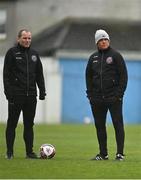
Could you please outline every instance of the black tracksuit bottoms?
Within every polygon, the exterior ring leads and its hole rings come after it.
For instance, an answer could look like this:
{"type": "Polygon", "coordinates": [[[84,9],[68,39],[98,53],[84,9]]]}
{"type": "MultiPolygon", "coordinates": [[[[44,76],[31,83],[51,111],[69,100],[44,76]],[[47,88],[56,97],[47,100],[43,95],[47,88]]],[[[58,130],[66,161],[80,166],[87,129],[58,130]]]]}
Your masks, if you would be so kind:
{"type": "Polygon", "coordinates": [[[123,120],[122,109],[122,100],[118,100],[112,103],[108,102],[99,102],[91,104],[91,107],[94,118],[97,135],[99,146],[100,154],[105,155],[109,154],[108,153],[107,146],[107,140],[106,123],[106,117],[108,110],[109,110],[112,120],[113,125],[115,130],[115,134],[117,147],[117,153],[123,154],[124,144],[124,139],[125,137],[123,120]]]}
{"type": "Polygon", "coordinates": [[[13,153],[13,149],[16,132],[16,129],[21,111],[22,111],[23,117],[24,130],[23,131],[23,136],[25,144],[26,154],[28,154],[32,152],[33,150],[33,146],[34,134],[33,130],[34,120],[36,108],[37,100],[36,101],[36,96],[16,96],[12,101],[8,101],[8,117],[6,131],[6,137],[7,153],[13,153]]]}

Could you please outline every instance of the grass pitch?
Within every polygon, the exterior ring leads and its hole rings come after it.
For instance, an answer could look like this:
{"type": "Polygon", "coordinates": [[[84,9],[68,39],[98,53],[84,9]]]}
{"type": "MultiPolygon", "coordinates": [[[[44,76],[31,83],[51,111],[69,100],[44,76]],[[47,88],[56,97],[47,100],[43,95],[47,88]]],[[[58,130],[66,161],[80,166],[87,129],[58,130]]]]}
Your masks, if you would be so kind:
{"type": "Polygon", "coordinates": [[[44,160],[36,159],[38,160],[25,159],[25,151],[23,139],[22,135],[23,127],[22,125],[18,125],[16,133],[14,159],[10,160],[5,159],[5,153],[6,149],[5,144],[5,125],[0,123],[0,178],[3,179],[140,179],[141,177],[141,125],[126,125],[125,128],[126,137],[125,140],[125,152],[126,156],[125,161],[121,162],[114,161],[116,150],[114,131],[112,125],[108,125],[107,129],[108,137],[109,161],[90,161],[90,158],[94,156],[98,153],[98,148],[96,135],[94,125],[92,124],[86,125],[74,124],[52,125],[35,125],[34,129],[35,133],[34,150],[35,152],[39,153],[39,149],[40,145],[46,143],[50,143],[54,145],[56,149],[56,154],[54,158],[49,160],[44,160]]]}

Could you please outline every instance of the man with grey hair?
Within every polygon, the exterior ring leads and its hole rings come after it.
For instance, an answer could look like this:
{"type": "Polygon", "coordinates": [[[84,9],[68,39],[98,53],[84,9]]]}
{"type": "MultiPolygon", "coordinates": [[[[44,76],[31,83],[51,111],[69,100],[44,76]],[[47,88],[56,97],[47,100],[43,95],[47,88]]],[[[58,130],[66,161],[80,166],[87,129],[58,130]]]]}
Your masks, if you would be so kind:
{"type": "Polygon", "coordinates": [[[95,122],[96,131],[99,145],[99,153],[91,160],[108,160],[107,140],[106,123],[106,116],[109,109],[115,131],[116,140],[117,148],[116,155],[115,159],[120,161],[124,159],[124,136],[125,136],[122,110],[123,98],[124,93],[126,89],[127,83],[127,71],[125,63],[123,58],[120,53],[110,47],[110,38],[108,33],[102,29],[98,29],[95,34],[95,41],[98,50],[91,55],[88,62],[86,69],[86,83],[87,91],[86,91],[88,99],[89,99],[93,115],[95,122]]]}
{"type": "Polygon", "coordinates": [[[15,132],[21,111],[23,112],[23,121],[24,127],[23,136],[25,143],[26,154],[26,158],[37,158],[37,156],[33,149],[34,132],[33,130],[34,120],[36,109],[37,100],[36,98],[37,94],[37,90],[36,85],[38,86],[39,90],[39,99],[44,100],[46,95],[45,90],[45,84],[44,80],[42,64],[39,56],[37,52],[31,48],[31,44],[32,36],[30,31],[26,29],[21,29],[18,34],[17,41],[17,45],[9,49],[6,54],[4,62],[3,75],[4,88],[4,92],[8,101],[8,117],[6,131],[6,143],[7,147],[6,158],[11,160],[14,156],[14,149],[13,149],[15,137],[15,132]]]}

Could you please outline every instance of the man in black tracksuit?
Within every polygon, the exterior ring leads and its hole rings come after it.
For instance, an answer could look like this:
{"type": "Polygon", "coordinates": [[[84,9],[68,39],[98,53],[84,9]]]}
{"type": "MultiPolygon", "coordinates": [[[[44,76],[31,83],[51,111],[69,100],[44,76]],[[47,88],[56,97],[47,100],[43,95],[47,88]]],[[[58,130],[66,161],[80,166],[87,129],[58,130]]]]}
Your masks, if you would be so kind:
{"type": "Polygon", "coordinates": [[[37,158],[37,155],[34,153],[33,148],[34,133],[33,130],[34,120],[36,109],[36,105],[37,101],[36,99],[37,93],[36,84],[39,89],[39,99],[44,101],[46,95],[45,90],[45,86],[42,65],[38,53],[34,50],[30,48],[31,42],[31,32],[25,29],[19,31],[17,39],[17,45],[9,49],[6,54],[4,62],[3,75],[4,88],[4,92],[8,101],[8,117],[6,131],[6,142],[7,146],[6,159],[13,159],[14,150],[13,149],[15,137],[15,132],[21,111],[22,111],[23,115],[23,120],[24,128],[23,137],[25,142],[26,156],[28,158],[37,158]]]}
{"type": "Polygon", "coordinates": [[[110,40],[109,36],[106,31],[100,29],[96,31],[95,36],[95,41],[97,45],[98,51],[92,54],[89,59],[86,69],[86,78],[87,96],[90,102],[92,111],[94,117],[97,134],[99,145],[99,153],[92,160],[108,160],[107,140],[106,123],[106,119],[107,111],[109,111],[111,115],[113,124],[115,131],[116,142],[117,144],[116,160],[123,160],[124,158],[124,128],[122,109],[123,96],[127,85],[127,71],[125,63],[121,54],[110,47],[110,40]]]}

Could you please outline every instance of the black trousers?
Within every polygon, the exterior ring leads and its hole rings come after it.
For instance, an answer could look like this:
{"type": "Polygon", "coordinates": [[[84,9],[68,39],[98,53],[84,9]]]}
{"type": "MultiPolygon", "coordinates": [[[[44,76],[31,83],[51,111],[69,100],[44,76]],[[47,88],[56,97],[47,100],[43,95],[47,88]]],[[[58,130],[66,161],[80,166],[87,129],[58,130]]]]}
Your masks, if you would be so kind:
{"type": "Polygon", "coordinates": [[[6,137],[7,153],[13,153],[13,149],[16,132],[16,129],[21,111],[22,111],[23,115],[23,122],[24,126],[23,137],[25,142],[26,154],[28,154],[32,152],[33,150],[33,146],[34,134],[33,130],[34,120],[36,108],[37,100],[36,101],[36,96],[17,96],[12,100],[8,101],[8,117],[6,131],[6,137]]]}
{"type": "Polygon", "coordinates": [[[98,141],[99,145],[100,154],[105,155],[109,154],[108,153],[107,146],[107,140],[106,123],[106,116],[109,109],[115,131],[116,142],[117,146],[117,153],[123,154],[124,146],[124,142],[125,136],[123,120],[122,107],[122,100],[118,100],[112,103],[106,102],[102,102],[92,103],[91,106],[92,112],[94,117],[96,130],[97,134],[98,141]]]}

